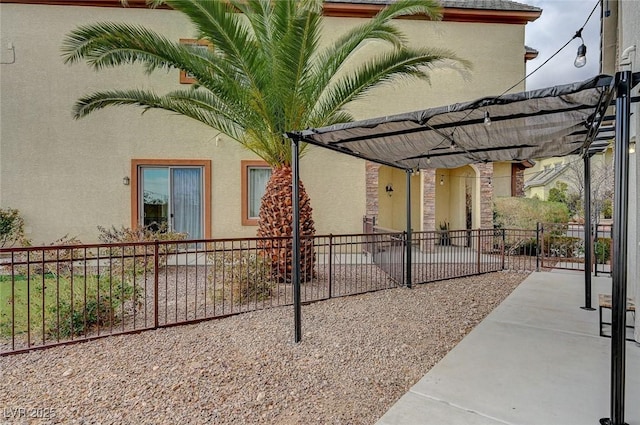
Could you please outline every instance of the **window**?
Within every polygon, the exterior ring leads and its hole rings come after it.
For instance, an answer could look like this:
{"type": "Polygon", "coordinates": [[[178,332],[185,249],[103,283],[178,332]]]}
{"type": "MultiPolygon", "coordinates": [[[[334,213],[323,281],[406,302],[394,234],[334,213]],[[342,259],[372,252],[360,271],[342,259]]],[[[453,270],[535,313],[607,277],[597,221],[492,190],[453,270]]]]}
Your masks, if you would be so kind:
{"type": "Polygon", "coordinates": [[[210,222],[211,161],[189,160],[132,160],[132,227],[145,226],[157,227],[166,225],[169,230],[188,234],[189,239],[211,238],[210,222]]]}
{"type": "Polygon", "coordinates": [[[265,192],[267,182],[271,176],[272,171],[270,167],[266,162],[257,160],[251,161],[241,161],[242,177],[241,176],[242,189],[242,194],[241,198],[242,206],[242,225],[249,226],[256,226],[258,223],[258,219],[261,200],[265,192]]]}
{"type": "MultiPolygon", "coordinates": [[[[206,40],[186,39],[179,39],[180,44],[189,45],[193,48],[198,49],[206,50],[211,48],[211,44],[206,40]]],[[[180,78],[179,80],[180,84],[192,84],[197,82],[193,75],[181,69],[180,74],[180,78]]]]}

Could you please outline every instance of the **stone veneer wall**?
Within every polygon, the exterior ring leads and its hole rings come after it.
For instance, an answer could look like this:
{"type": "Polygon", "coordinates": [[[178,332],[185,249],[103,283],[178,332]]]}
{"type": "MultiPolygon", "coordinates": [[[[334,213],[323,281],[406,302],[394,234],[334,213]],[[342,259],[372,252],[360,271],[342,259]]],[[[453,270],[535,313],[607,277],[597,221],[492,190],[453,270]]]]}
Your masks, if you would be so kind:
{"type": "Polygon", "coordinates": [[[381,165],[367,161],[366,166],[366,215],[377,217],[379,213],[379,200],[378,196],[379,184],[379,169],[381,165]]]}
{"type": "Polygon", "coordinates": [[[493,163],[488,163],[486,164],[475,164],[479,172],[480,182],[480,227],[484,229],[493,229],[493,187],[492,183],[493,169],[493,163]]]}
{"type": "Polygon", "coordinates": [[[515,196],[518,197],[524,197],[525,195],[524,186],[525,178],[524,180],[524,175],[525,169],[519,169],[514,173],[516,173],[515,182],[515,196]]]}
{"type": "MultiPolygon", "coordinates": [[[[492,183],[493,169],[493,163],[489,163],[485,164],[475,164],[480,174],[480,227],[483,229],[493,229],[493,187],[492,183]]],[[[480,237],[480,250],[483,252],[487,252],[491,250],[493,242],[492,238],[480,237]]]]}
{"type": "MultiPolygon", "coordinates": [[[[423,177],[423,206],[422,229],[424,231],[435,231],[435,207],[436,185],[436,169],[427,169],[425,170],[421,170],[421,174],[423,177]]],[[[426,252],[433,252],[435,241],[431,238],[427,238],[423,243],[422,250],[426,252]]]]}

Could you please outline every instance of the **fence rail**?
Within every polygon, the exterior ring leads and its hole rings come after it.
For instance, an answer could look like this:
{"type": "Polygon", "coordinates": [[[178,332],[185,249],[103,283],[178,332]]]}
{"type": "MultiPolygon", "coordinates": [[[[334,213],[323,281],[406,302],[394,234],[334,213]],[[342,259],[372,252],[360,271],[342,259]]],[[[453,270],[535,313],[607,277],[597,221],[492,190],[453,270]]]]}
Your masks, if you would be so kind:
{"type": "MultiPolygon", "coordinates": [[[[291,305],[294,301],[292,284],[273,272],[275,262],[291,262],[288,249],[264,249],[290,246],[290,238],[246,239],[170,241],[0,249],[0,355],[14,353],[102,337],[195,322],[273,307],[291,305]]],[[[312,237],[313,255],[305,260],[313,263],[307,281],[301,283],[301,298],[303,303],[391,288],[405,284],[406,233],[400,232],[383,232],[373,226],[369,233],[346,235],[325,235],[312,237]]],[[[412,276],[415,284],[500,270],[535,270],[535,259],[518,247],[521,240],[536,235],[528,230],[489,230],[412,232],[412,276]]]]}
{"type": "MultiPolygon", "coordinates": [[[[584,225],[573,223],[538,223],[538,241],[540,246],[539,255],[541,267],[574,270],[585,270],[585,232],[584,225]]],[[[611,265],[612,240],[611,235],[611,225],[599,224],[593,226],[589,232],[592,256],[592,270],[596,275],[600,272],[610,274],[612,270],[611,265]]]]}

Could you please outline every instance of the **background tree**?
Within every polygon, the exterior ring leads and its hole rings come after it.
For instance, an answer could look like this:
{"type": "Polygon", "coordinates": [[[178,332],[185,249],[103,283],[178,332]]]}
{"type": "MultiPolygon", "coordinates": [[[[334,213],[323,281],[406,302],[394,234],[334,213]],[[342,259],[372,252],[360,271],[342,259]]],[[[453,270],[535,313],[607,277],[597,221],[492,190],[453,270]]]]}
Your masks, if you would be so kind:
{"type": "MultiPolygon", "coordinates": [[[[432,19],[440,19],[439,4],[433,0],[400,0],[389,5],[372,18],[345,33],[329,46],[320,49],[322,17],[322,0],[153,0],[148,2],[153,6],[165,4],[185,15],[195,27],[197,39],[208,41],[211,47],[205,50],[182,45],[144,27],[120,23],[98,23],[79,27],[65,37],[62,49],[66,64],[84,61],[96,70],[141,62],[149,73],[159,70],[183,69],[198,81],[192,88],[173,91],[160,95],[146,89],[100,91],[79,99],[74,108],[75,117],[79,118],[108,106],[134,105],[147,109],[163,109],[195,119],[225,134],[265,160],[274,169],[260,207],[258,237],[291,236],[292,209],[291,202],[291,145],[282,135],[288,131],[352,121],[353,117],[344,106],[368,94],[378,86],[406,76],[429,81],[429,70],[437,65],[469,65],[447,50],[409,47],[406,38],[392,22],[394,18],[422,13],[432,19]],[[371,40],[383,41],[388,47],[353,67],[348,65],[355,51],[371,40]]],[[[291,241],[266,242],[264,248],[272,260],[273,274],[280,280],[289,281],[291,241]]],[[[315,233],[308,195],[300,183],[301,204],[300,208],[302,237],[315,233]]],[[[313,276],[314,256],[311,238],[304,238],[301,250],[301,279],[306,280],[313,276]]]]}
{"type": "MultiPolygon", "coordinates": [[[[604,154],[600,160],[596,161],[592,157],[591,170],[591,199],[592,223],[598,224],[601,214],[607,212],[606,206],[612,202],[614,176],[612,163],[606,161],[604,154]]],[[[569,163],[564,176],[579,196],[579,201],[582,207],[576,212],[584,214],[584,161],[580,158],[569,163]]]]}
{"type": "Polygon", "coordinates": [[[562,203],[567,204],[568,199],[567,198],[568,184],[561,181],[557,181],[554,187],[549,190],[548,201],[554,202],[558,202],[562,203]]]}

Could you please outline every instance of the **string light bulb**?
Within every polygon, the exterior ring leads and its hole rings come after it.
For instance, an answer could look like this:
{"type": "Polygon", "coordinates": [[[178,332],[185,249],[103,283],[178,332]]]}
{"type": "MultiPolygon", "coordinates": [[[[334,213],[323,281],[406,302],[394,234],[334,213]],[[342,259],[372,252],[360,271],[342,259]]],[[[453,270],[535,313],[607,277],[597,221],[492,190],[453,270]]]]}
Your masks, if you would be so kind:
{"type": "Polygon", "coordinates": [[[578,47],[576,58],[574,62],[574,66],[577,68],[581,68],[585,66],[587,61],[586,56],[586,54],[587,50],[586,45],[582,44],[578,47]]]}
{"type": "Polygon", "coordinates": [[[485,111],[484,118],[484,125],[488,127],[491,126],[491,120],[490,115],[488,111],[485,111]]]}
{"type": "Polygon", "coordinates": [[[585,67],[586,63],[586,55],[587,49],[584,43],[582,36],[582,32],[583,28],[580,28],[576,33],[572,39],[580,38],[582,44],[578,48],[576,58],[573,65],[577,68],[585,67]]]}
{"type": "Polygon", "coordinates": [[[431,164],[431,159],[428,155],[426,158],[426,162],[427,164],[431,164]]]}

